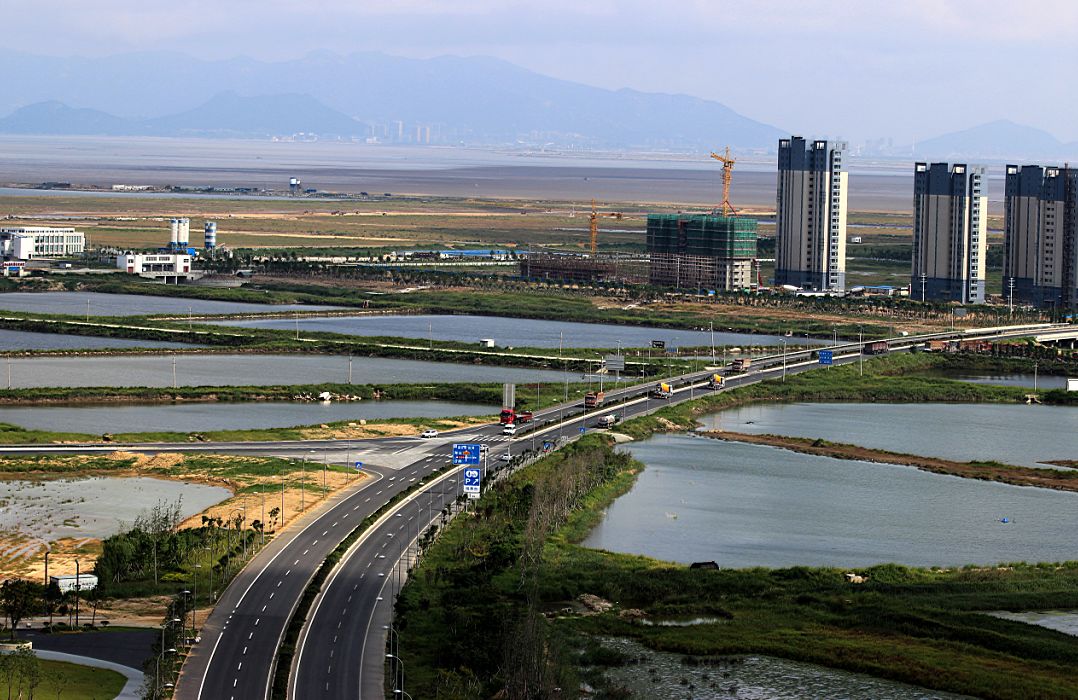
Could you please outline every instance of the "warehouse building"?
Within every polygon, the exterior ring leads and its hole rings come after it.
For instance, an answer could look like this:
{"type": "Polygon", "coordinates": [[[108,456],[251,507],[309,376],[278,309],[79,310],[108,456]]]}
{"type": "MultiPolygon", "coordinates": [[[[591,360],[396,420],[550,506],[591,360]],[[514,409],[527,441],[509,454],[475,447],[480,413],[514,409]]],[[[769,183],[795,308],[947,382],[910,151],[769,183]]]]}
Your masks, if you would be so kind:
{"type": "Polygon", "coordinates": [[[757,221],[747,217],[692,214],[650,214],[647,220],[647,248],[650,258],[649,280],[652,285],[682,288],[702,288],[732,291],[751,289],[753,282],[752,270],[757,250],[757,221]]]}
{"type": "Polygon", "coordinates": [[[60,258],[83,254],[85,250],[85,234],[72,228],[34,227],[0,227],[0,253],[5,259],[28,260],[43,258],[60,258]]]}
{"type": "Polygon", "coordinates": [[[187,279],[192,276],[192,256],[187,253],[126,253],[116,257],[116,267],[124,270],[128,273],[167,283],[178,283],[187,279]]]}

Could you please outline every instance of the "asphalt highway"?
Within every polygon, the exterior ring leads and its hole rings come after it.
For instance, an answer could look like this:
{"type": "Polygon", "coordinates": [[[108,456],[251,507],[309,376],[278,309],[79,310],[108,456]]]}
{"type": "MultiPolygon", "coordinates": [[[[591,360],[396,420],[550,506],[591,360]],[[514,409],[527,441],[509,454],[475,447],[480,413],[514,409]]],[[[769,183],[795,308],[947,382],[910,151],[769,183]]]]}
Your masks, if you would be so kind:
{"type": "MultiPolygon", "coordinates": [[[[537,413],[534,421],[510,443],[497,425],[465,429],[431,439],[393,438],[359,441],[307,441],[264,443],[193,443],[2,446],[0,453],[96,453],[126,449],[150,453],[167,451],[262,454],[344,464],[360,459],[368,476],[330,498],[328,502],[274,538],[233,580],[202,627],[201,638],[186,659],[174,696],[183,700],[265,700],[269,695],[276,655],[289,619],[312,576],[326,557],[358,524],[404,490],[422,481],[426,485],[379,520],[354,546],[323,587],[297,645],[290,682],[290,698],[383,698],[387,626],[391,626],[391,601],[402,577],[398,562],[406,556],[417,533],[441,511],[437,504],[450,501],[459,485],[455,471],[430,480],[431,473],[449,462],[452,442],[487,443],[491,462],[559,436],[577,436],[581,427],[592,428],[599,417],[613,413],[626,418],[704,393],[709,371],[674,378],[674,395],[668,400],[648,398],[647,392],[655,383],[606,391],[606,406],[583,415],[579,406],[556,406],[537,413]]],[[[749,373],[727,377],[726,388],[818,368],[814,350],[833,350],[835,364],[858,361],[861,345],[852,343],[754,359],[749,373]]],[[[891,339],[891,351],[903,351],[929,338],[1001,338],[1032,334],[1030,328],[1049,330],[1059,327],[1046,325],[1017,329],[987,329],[891,339]]]]}

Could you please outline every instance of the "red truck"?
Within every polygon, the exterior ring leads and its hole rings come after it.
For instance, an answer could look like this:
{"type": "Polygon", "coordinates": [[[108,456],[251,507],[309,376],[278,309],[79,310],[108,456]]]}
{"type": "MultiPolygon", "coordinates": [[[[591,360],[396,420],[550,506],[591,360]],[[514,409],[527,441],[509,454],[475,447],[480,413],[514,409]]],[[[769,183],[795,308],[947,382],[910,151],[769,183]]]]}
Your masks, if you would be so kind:
{"type": "Polygon", "coordinates": [[[500,424],[511,424],[515,425],[530,422],[534,417],[532,411],[516,411],[512,408],[503,408],[500,417],[500,424]]]}
{"type": "Polygon", "coordinates": [[[888,354],[889,346],[887,341],[875,341],[873,342],[865,343],[863,346],[863,355],[879,355],[888,354]]]}
{"type": "Polygon", "coordinates": [[[605,392],[590,392],[585,395],[584,405],[586,409],[596,408],[602,405],[605,399],[605,392]]]}

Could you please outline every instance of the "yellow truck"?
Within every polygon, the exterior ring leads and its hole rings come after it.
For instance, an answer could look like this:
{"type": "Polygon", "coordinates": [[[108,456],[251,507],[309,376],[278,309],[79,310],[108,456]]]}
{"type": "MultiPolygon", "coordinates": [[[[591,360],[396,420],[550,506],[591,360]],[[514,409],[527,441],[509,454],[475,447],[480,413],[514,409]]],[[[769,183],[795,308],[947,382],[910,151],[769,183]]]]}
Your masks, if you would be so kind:
{"type": "Polygon", "coordinates": [[[719,374],[713,374],[709,380],[708,384],[709,388],[715,390],[722,389],[724,386],[724,378],[719,374]]]}
{"type": "Polygon", "coordinates": [[[651,398],[668,399],[672,396],[672,388],[670,384],[665,382],[662,382],[654,387],[651,392],[651,398]]]}

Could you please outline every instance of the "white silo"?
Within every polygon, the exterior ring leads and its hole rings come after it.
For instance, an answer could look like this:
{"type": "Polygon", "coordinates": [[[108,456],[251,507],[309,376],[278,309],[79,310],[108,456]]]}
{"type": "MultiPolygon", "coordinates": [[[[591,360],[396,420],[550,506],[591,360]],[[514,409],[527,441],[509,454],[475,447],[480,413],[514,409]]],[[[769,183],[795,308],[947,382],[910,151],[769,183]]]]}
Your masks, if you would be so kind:
{"type": "Polygon", "coordinates": [[[207,250],[213,250],[216,246],[216,241],[217,223],[213,221],[207,221],[204,225],[204,248],[207,250]]]}
{"type": "Polygon", "coordinates": [[[179,218],[178,235],[178,240],[177,247],[182,249],[189,247],[190,220],[187,218],[179,218]]]}
{"type": "Polygon", "coordinates": [[[176,218],[172,218],[170,221],[170,240],[169,244],[171,248],[176,248],[179,241],[179,235],[180,219],[176,218]]]}

